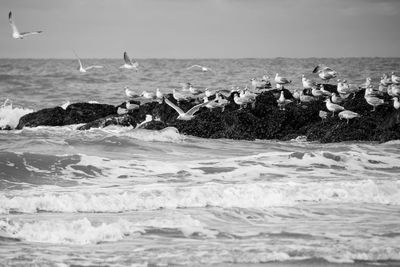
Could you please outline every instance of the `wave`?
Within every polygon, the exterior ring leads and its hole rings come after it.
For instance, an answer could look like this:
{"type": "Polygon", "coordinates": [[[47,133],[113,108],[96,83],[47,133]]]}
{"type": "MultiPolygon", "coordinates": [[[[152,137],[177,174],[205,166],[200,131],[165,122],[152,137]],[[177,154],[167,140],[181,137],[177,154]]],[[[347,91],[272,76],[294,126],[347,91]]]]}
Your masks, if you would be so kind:
{"type": "Polygon", "coordinates": [[[132,239],[148,232],[154,232],[154,228],[161,232],[164,230],[173,229],[185,237],[189,237],[193,235],[198,235],[206,237],[214,237],[218,232],[207,229],[201,222],[188,215],[183,215],[159,220],[152,219],[134,222],[124,219],[109,223],[92,221],[85,217],[80,219],[71,221],[58,219],[52,220],[29,221],[4,219],[0,221],[0,237],[6,238],[12,240],[16,240],[32,242],[42,242],[60,244],[72,244],[76,245],[95,244],[103,242],[111,242],[121,240],[128,237],[132,239]]]}
{"type": "Polygon", "coordinates": [[[21,117],[29,113],[32,113],[33,111],[32,109],[18,108],[13,108],[12,103],[11,105],[10,100],[6,99],[8,100],[5,100],[2,106],[0,106],[0,129],[7,129],[5,128],[15,129],[17,126],[21,117]]]}
{"type": "Polygon", "coordinates": [[[59,212],[117,212],[165,209],[212,207],[235,208],[233,207],[263,209],[270,207],[294,206],[304,202],[313,203],[371,203],[391,205],[400,205],[400,181],[375,182],[371,180],[360,181],[336,182],[309,182],[305,183],[295,182],[254,182],[250,184],[230,184],[208,183],[197,186],[175,186],[159,184],[139,185],[118,189],[79,189],[79,192],[68,192],[64,191],[54,192],[21,192],[15,191],[0,194],[0,214],[16,213],[59,212]]]}

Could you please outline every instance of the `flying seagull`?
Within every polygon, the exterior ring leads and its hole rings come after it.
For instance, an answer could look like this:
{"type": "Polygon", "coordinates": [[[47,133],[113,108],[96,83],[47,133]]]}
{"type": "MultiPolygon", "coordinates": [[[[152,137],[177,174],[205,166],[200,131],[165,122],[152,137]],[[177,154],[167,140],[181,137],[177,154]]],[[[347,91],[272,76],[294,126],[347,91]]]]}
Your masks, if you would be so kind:
{"type": "Polygon", "coordinates": [[[206,72],[210,71],[212,72],[214,71],[210,68],[204,66],[198,65],[193,65],[187,68],[188,70],[194,68],[200,68],[202,72],[206,72]]]}
{"type": "Polygon", "coordinates": [[[75,52],[76,51],[73,51],[78,60],[79,64],[79,68],[78,69],[81,73],[85,73],[89,70],[92,69],[96,69],[103,68],[103,66],[95,65],[89,66],[85,68],[84,68],[82,63],[79,57],[75,52]]]}
{"type": "Polygon", "coordinates": [[[134,60],[132,61],[129,57],[127,53],[128,52],[124,52],[124,62],[126,63],[119,68],[128,69],[135,69],[137,72],[138,70],[139,63],[138,62],[134,60]]]}
{"type": "Polygon", "coordinates": [[[171,107],[176,111],[177,111],[179,115],[178,115],[177,119],[182,120],[190,120],[194,118],[194,113],[196,113],[201,107],[205,106],[211,102],[215,101],[214,100],[206,103],[202,103],[197,105],[193,107],[185,113],[183,110],[174,104],[166,98],[164,98],[165,103],[169,105],[171,107]]]}
{"type": "Polygon", "coordinates": [[[27,36],[31,35],[43,33],[42,32],[42,31],[23,32],[21,34],[18,30],[15,24],[12,19],[12,13],[10,10],[9,15],[9,22],[13,32],[12,35],[13,38],[16,39],[22,39],[27,36]]]}

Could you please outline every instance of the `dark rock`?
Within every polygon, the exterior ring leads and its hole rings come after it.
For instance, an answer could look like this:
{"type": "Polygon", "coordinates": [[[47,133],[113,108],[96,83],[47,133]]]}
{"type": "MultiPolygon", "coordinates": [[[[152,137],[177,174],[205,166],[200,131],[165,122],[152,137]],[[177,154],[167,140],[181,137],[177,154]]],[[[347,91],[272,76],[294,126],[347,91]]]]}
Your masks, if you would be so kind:
{"type": "Polygon", "coordinates": [[[60,126],[64,125],[65,110],[60,107],[56,107],[54,108],[50,108],[39,110],[39,111],[27,114],[21,117],[17,126],[16,129],[21,129],[24,127],[48,126],[60,126]]]}
{"type": "Polygon", "coordinates": [[[79,103],[78,103],[70,104],[65,111],[64,124],[65,125],[90,122],[110,115],[116,115],[117,108],[115,106],[104,104],[79,103]]]}
{"type": "MultiPolygon", "coordinates": [[[[348,97],[342,105],[348,110],[359,113],[361,117],[350,120],[348,124],[346,120],[340,120],[337,114],[332,118],[330,111],[328,118],[323,121],[319,116],[319,110],[326,110],[326,104],[321,100],[303,104],[299,104],[295,101],[286,105],[284,110],[280,110],[277,105],[277,99],[281,91],[274,89],[261,92],[257,97],[255,104],[241,108],[234,103],[232,94],[228,97],[229,103],[223,112],[221,108],[216,108],[211,110],[204,107],[200,109],[192,120],[187,121],[177,120],[178,113],[164,102],[150,102],[142,104],[136,109],[124,115],[116,115],[116,107],[106,105],[81,103],[73,104],[65,111],[60,108],[47,109],[26,115],[20,119],[19,129],[25,126],[52,125],[62,125],[90,121],[78,129],[84,130],[96,127],[104,127],[111,125],[132,126],[134,127],[144,121],[147,114],[152,115],[154,120],[139,127],[146,129],[159,130],[169,126],[175,127],[181,133],[206,138],[223,138],[252,140],[257,139],[269,139],[290,140],[304,135],[309,141],[332,142],[363,140],[361,141],[378,141],[383,142],[395,139],[400,139],[400,111],[394,109],[389,97],[385,95],[384,99],[387,103],[377,107],[373,113],[372,108],[364,99],[364,90],[348,97]]],[[[182,101],[178,104],[182,110],[186,111],[200,102],[194,100],[189,101],[182,101]]],[[[284,89],[284,93],[287,100],[292,97],[290,92],[284,89]]],[[[173,103],[177,103],[171,95],[166,95],[173,103]]],[[[124,102],[119,106],[124,107],[124,102]]],[[[333,85],[332,90],[337,89],[333,85]]]]}
{"type": "Polygon", "coordinates": [[[65,110],[60,107],[50,108],[44,109],[25,115],[20,118],[19,123],[16,129],[21,129],[24,127],[49,126],[60,126],[72,124],[85,123],[94,121],[94,120],[102,118],[112,114],[116,115],[116,107],[111,105],[103,104],[77,103],[68,106],[66,110],[65,110]]]}

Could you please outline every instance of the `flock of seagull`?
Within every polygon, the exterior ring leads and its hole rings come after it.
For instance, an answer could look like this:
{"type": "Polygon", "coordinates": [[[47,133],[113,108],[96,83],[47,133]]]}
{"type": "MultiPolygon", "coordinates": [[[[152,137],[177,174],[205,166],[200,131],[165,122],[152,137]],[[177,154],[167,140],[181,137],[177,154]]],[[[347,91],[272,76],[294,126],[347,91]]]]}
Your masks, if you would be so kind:
{"type": "MultiPolygon", "coordinates": [[[[295,101],[299,103],[308,103],[318,100],[324,100],[327,110],[332,113],[332,118],[337,112],[340,119],[346,119],[348,124],[350,119],[360,117],[360,114],[346,109],[341,105],[350,99],[354,98],[355,94],[361,90],[365,90],[364,98],[367,103],[372,106],[372,113],[379,106],[386,103],[381,97],[386,94],[392,97],[393,102],[393,106],[397,111],[400,107],[400,77],[393,72],[391,76],[384,74],[381,78],[378,88],[374,88],[370,77],[367,77],[365,83],[358,85],[350,84],[345,80],[337,80],[337,90],[325,90],[326,85],[322,83],[320,84],[302,75],[302,81],[303,89],[295,89],[290,99],[285,98],[284,86],[293,83],[290,79],[281,76],[277,73],[274,79],[277,89],[280,89],[280,93],[277,99],[277,104],[280,110],[285,110],[285,106],[295,101]]],[[[178,105],[176,105],[166,98],[158,87],[155,93],[144,91],[139,95],[125,87],[126,96],[130,99],[146,99],[150,101],[157,101],[161,104],[163,100],[178,113],[177,119],[182,120],[191,120],[199,109],[203,107],[211,109],[221,107],[223,112],[225,107],[229,102],[228,98],[232,94],[234,102],[242,108],[250,104],[254,107],[257,96],[262,92],[271,88],[271,83],[268,76],[264,75],[260,81],[254,78],[250,79],[252,88],[246,87],[242,89],[238,87],[229,89],[213,90],[206,88],[203,90],[196,88],[190,83],[182,83],[182,88],[179,92],[175,89],[172,90],[172,96],[176,101],[178,105]],[[179,106],[180,101],[189,100],[194,100],[199,101],[204,100],[186,112],[184,112],[179,106]]],[[[337,72],[331,68],[324,66],[318,65],[313,72],[318,74],[322,81],[327,82],[332,79],[337,78],[337,72]]],[[[136,109],[140,106],[132,104],[127,100],[125,109],[120,107],[117,113],[122,114],[128,113],[132,109],[136,109]]],[[[320,110],[319,115],[324,121],[328,116],[328,111],[320,110]]]]}
{"type": "MultiPolygon", "coordinates": [[[[386,102],[380,97],[386,94],[392,97],[394,109],[400,109],[400,104],[399,100],[400,94],[400,78],[392,71],[391,76],[384,74],[381,79],[377,90],[373,87],[371,78],[367,77],[365,83],[359,86],[350,84],[345,80],[337,80],[337,92],[332,92],[325,89],[324,84],[320,84],[302,75],[302,80],[303,90],[295,89],[292,95],[291,99],[285,99],[284,86],[293,82],[289,79],[276,73],[274,80],[276,84],[276,88],[281,90],[280,94],[277,100],[277,104],[280,110],[285,110],[285,106],[296,100],[300,103],[306,103],[321,99],[325,99],[327,110],[331,112],[333,117],[337,112],[340,119],[346,119],[348,124],[350,119],[361,116],[357,113],[346,109],[340,104],[346,101],[352,95],[365,88],[365,93],[364,97],[367,103],[373,107],[372,112],[379,106],[386,102]]],[[[242,108],[250,104],[254,107],[256,98],[260,92],[271,87],[270,77],[265,75],[259,80],[252,77],[251,82],[252,91],[246,86],[244,89],[236,88],[229,90],[212,90],[207,87],[204,91],[197,88],[193,87],[191,83],[183,83],[181,92],[173,89],[172,96],[176,100],[178,105],[173,104],[157,87],[156,93],[144,91],[139,95],[125,87],[125,94],[130,100],[126,101],[125,108],[119,107],[117,111],[118,114],[125,114],[132,110],[139,108],[139,105],[131,103],[130,99],[145,99],[149,101],[157,100],[160,104],[163,101],[178,113],[177,119],[182,120],[190,120],[194,118],[195,114],[200,108],[205,107],[211,109],[219,107],[224,111],[225,106],[229,103],[228,97],[233,93],[233,101],[242,108]],[[180,101],[194,99],[198,101],[203,99],[203,102],[196,105],[185,112],[179,107],[180,101]]],[[[332,79],[337,78],[338,73],[330,67],[319,65],[312,72],[316,74],[327,84],[332,79]]],[[[22,39],[28,36],[42,33],[42,31],[19,32],[13,20],[11,10],[8,17],[10,25],[12,29],[12,37],[15,39],[22,39]]],[[[119,68],[138,71],[139,63],[128,56],[127,52],[123,53],[124,64],[119,68]]],[[[73,51],[79,62],[79,71],[84,73],[92,69],[99,69],[104,66],[96,65],[88,66],[84,67],[81,60],[75,51],[73,51]]],[[[196,68],[204,72],[214,72],[211,68],[199,65],[193,65],[187,68],[188,70],[196,68]]],[[[320,110],[319,115],[322,119],[326,119],[328,115],[327,111],[320,110]]],[[[147,122],[152,119],[151,114],[145,118],[147,122]]]]}

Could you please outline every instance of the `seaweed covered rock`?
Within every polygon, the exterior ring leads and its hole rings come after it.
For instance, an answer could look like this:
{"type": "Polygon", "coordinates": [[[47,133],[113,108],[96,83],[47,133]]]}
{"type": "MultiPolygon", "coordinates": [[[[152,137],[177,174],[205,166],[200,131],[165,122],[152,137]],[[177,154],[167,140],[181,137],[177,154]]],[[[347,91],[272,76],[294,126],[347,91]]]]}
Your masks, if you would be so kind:
{"type": "Polygon", "coordinates": [[[60,126],[64,125],[65,110],[60,107],[56,107],[54,108],[48,108],[40,110],[39,111],[27,114],[21,117],[17,126],[16,129],[21,129],[24,127],[50,126],[60,126]]]}
{"type": "Polygon", "coordinates": [[[21,129],[24,127],[51,126],[60,126],[72,124],[85,123],[93,121],[116,113],[116,107],[111,105],[103,104],[81,103],[75,103],[70,105],[64,110],[63,108],[59,107],[43,109],[36,112],[30,113],[25,115],[20,118],[19,123],[16,129],[21,129]]]}
{"type": "MultiPolygon", "coordinates": [[[[177,120],[178,113],[170,106],[163,101],[149,101],[137,106],[124,115],[118,115],[115,110],[119,107],[125,108],[125,102],[116,107],[108,105],[82,103],[72,104],[65,110],[60,108],[46,109],[26,115],[20,119],[19,129],[25,126],[52,125],[57,126],[74,123],[87,122],[77,129],[85,130],[95,127],[105,127],[111,125],[138,127],[146,129],[159,130],[169,126],[177,128],[180,133],[206,138],[221,138],[253,140],[258,139],[270,139],[289,140],[301,136],[306,136],[309,141],[333,142],[362,140],[367,141],[386,141],[400,138],[400,110],[395,110],[389,96],[383,96],[385,103],[372,112],[372,107],[366,101],[364,97],[366,91],[362,90],[353,95],[348,96],[341,105],[346,109],[358,113],[360,117],[348,121],[340,119],[337,114],[333,116],[329,111],[326,119],[322,119],[319,115],[319,111],[327,111],[326,104],[321,98],[308,103],[298,103],[287,89],[283,90],[285,98],[290,99],[283,110],[278,107],[277,100],[281,91],[276,89],[272,89],[259,94],[253,104],[239,106],[235,103],[233,93],[226,99],[230,102],[224,107],[209,108],[201,107],[197,112],[192,120],[177,120]],[[152,115],[152,120],[143,124],[147,115],[152,115]]],[[[185,111],[200,103],[199,100],[193,99],[177,103],[170,93],[165,97],[185,111]]],[[[326,86],[331,91],[336,91],[336,86],[326,86]]]]}

